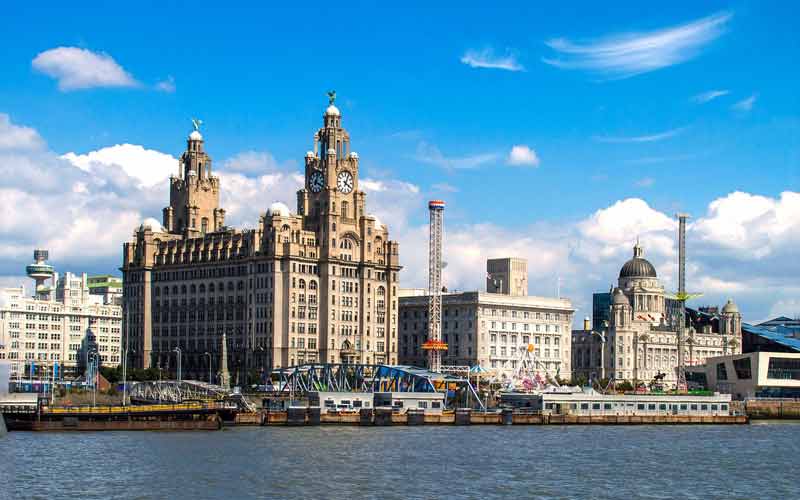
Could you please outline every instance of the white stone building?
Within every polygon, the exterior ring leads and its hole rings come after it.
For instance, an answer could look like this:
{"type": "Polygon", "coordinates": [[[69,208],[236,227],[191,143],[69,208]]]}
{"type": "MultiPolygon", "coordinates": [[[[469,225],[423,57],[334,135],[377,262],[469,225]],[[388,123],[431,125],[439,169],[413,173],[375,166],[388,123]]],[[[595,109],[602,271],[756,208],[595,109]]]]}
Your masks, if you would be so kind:
{"type": "Polygon", "coordinates": [[[121,306],[103,303],[103,296],[90,294],[87,274],[76,275],[68,272],[61,276],[53,273],[54,289],[41,286],[34,297],[27,294],[24,286],[0,289],[0,360],[7,360],[10,364],[13,378],[29,373],[32,364],[36,374],[50,373],[56,363],[61,373],[75,373],[83,370],[88,352],[97,351],[101,365],[116,366],[121,363],[121,306]]]}
{"type": "MultiPolygon", "coordinates": [[[[668,299],[653,265],[643,257],[643,248],[637,243],[633,250],[633,257],[624,264],[619,273],[618,284],[611,292],[610,319],[607,330],[596,332],[587,329],[574,331],[572,336],[574,374],[588,378],[613,378],[623,380],[649,382],[658,375],[668,387],[677,383],[678,352],[677,331],[678,320],[677,311],[672,309],[680,303],[668,299]]],[[[741,313],[730,299],[718,314],[697,313],[687,315],[684,357],[686,365],[703,364],[706,358],[741,352],[741,313]]]]}
{"type": "MultiPolygon", "coordinates": [[[[571,376],[570,334],[574,310],[569,299],[468,291],[469,292],[445,293],[442,297],[442,341],[448,345],[448,350],[442,353],[442,365],[470,366],[479,365],[502,378],[509,378],[519,367],[529,347],[541,371],[567,379],[571,376]]],[[[420,347],[427,339],[429,297],[420,290],[401,290],[399,302],[399,358],[401,365],[428,366],[427,353],[420,347]]],[[[512,259],[517,263],[521,259],[512,259]]]]}

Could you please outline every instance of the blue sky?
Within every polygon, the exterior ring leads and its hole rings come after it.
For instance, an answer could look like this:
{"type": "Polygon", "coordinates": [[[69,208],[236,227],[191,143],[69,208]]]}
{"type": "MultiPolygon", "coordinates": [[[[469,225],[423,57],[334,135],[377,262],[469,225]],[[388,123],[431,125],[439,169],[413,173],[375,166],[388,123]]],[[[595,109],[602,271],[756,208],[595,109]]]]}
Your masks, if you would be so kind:
{"type": "MultiPolygon", "coordinates": [[[[786,270],[777,264],[787,240],[769,241],[771,254],[756,258],[759,249],[738,242],[737,231],[748,231],[763,214],[730,216],[742,227],[715,231],[731,221],[710,213],[716,199],[741,208],[730,196],[737,191],[772,202],[774,213],[792,213],[793,203],[781,203],[781,192],[798,192],[800,168],[799,36],[796,29],[797,7],[789,2],[766,2],[513,4],[491,9],[483,3],[457,2],[431,7],[424,3],[389,9],[374,5],[310,4],[303,9],[256,6],[228,8],[197,2],[183,4],[50,6],[46,9],[7,5],[0,27],[1,55],[0,110],[14,127],[32,128],[52,155],[85,154],[119,144],[132,144],[177,157],[192,116],[203,118],[207,147],[219,167],[227,160],[232,171],[243,151],[268,154],[270,169],[289,175],[298,168],[326,104],[325,91],[336,88],[345,123],[362,160],[362,176],[393,188],[374,193],[373,203],[419,202],[419,208],[398,214],[377,205],[374,209],[394,226],[408,256],[425,250],[416,246],[425,222],[424,198],[436,196],[448,199],[447,223],[462,246],[452,243],[452,282],[468,288],[481,280],[457,274],[459,255],[472,255],[474,231],[523,240],[493,251],[556,245],[564,249],[533,276],[532,293],[552,293],[554,277],[566,273],[566,290],[582,305],[593,289],[607,286],[626,257],[635,234],[595,235],[586,243],[591,217],[623,200],[642,200],[652,213],[669,216],[681,209],[701,218],[695,243],[699,276],[725,281],[709,298],[750,294],[755,279],[772,297],[753,297],[752,316],[765,317],[779,302],[800,312],[798,291],[774,292],[786,270]],[[92,80],[74,89],[62,81],[71,61],[34,59],[62,46],[110,58],[122,73],[104,83],[92,80]],[[578,248],[591,248],[606,259],[599,261],[586,254],[579,266],[568,261],[578,248]],[[744,279],[736,270],[750,261],[758,272],[744,279]],[[509,157],[514,145],[529,155],[512,165],[509,157]],[[642,51],[637,43],[655,39],[656,49],[642,51]],[[773,272],[777,281],[763,278],[773,272]]],[[[675,234],[656,216],[610,225],[653,236],[655,254],[666,264],[674,261],[672,248],[657,237],[675,234]]],[[[108,241],[115,252],[90,260],[71,246],[63,265],[95,267],[117,265],[120,242],[108,241]]],[[[274,199],[294,199],[288,184],[282,192],[267,191],[256,198],[264,208],[274,199]]],[[[409,286],[420,280],[419,260],[410,258],[409,286]]],[[[4,256],[14,265],[27,259],[12,251],[4,256]]],[[[157,203],[140,216],[158,216],[157,203]]],[[[15,275],[9,263],[0,272],[15,275]]],[[[630,203],[616,211],[630,213],[630,203]]],[[[466,260],[463,273],[475,263],[466,260]]]]}

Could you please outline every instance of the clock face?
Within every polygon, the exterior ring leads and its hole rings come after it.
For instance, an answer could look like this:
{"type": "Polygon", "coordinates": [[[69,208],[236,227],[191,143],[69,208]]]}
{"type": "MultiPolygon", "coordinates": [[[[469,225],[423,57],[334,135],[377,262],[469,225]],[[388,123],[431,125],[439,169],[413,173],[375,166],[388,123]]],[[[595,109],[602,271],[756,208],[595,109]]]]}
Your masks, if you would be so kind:
{"type": "Polygon", "coordinates": [[[354,183],[352,174],[348,171],[343,171],[338,174],[337,179],[337,186],[340,192],[347,194],[353,190],[354,183]]]}
{"type": "Polygon", "coordinates": [[[324,179],[322,173],[318,171],[315,171],[310,175],[308,183],[310,188],[312,192],[317,193],[321,191],[324,185],[324,179]]]}

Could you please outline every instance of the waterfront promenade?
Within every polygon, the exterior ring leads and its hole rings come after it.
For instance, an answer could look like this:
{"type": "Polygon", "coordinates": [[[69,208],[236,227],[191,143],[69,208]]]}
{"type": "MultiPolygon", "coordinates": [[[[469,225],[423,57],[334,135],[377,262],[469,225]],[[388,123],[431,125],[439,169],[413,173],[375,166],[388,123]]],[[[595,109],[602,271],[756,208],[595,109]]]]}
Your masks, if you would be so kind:
{"type": "Polygon", "coordinates": [[[0,444],[0,461],[9,465],[0,469],[0,481],[8,498],[57,498],[79,493],[85,499],[126,498],[372,498],[380,500],[434,498],[525,498],[668,499],[795,498],[797,477],[792,468],[800,451],[799,423],[761,423],[747,426],[530,426],[458,428],[368,427],[239,428],[209,433],[162,432],[50,433],[9,433],[0,444]]]}

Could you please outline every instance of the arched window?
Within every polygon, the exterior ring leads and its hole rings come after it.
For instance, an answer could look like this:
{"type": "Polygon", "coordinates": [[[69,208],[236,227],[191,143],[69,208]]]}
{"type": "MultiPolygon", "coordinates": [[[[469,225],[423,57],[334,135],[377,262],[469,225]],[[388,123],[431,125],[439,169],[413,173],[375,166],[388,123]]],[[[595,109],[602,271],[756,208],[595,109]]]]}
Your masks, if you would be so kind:
{"type": "Polygon", "coordinates": [[[200,284],[199,287],[199,293],[205,293],[205,286],[204,284],[200,284]]]}
{"type": "Polygon", "coordinates": [[[215,292],[215,288],[213,283],[210,283],[209,286],[209,291],[210,293],[214,293],[215,292]]]}
{"type": "Polygon", "coordinates": [[[317,290],[317,283],[314,281],[309,281],[309,289],[312,290],[317,290]]]}

